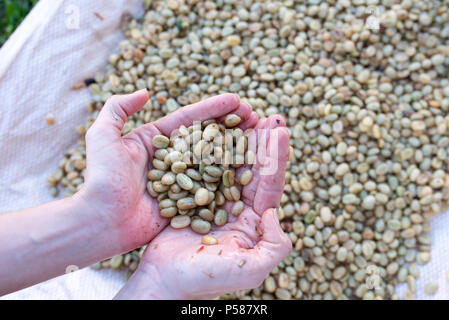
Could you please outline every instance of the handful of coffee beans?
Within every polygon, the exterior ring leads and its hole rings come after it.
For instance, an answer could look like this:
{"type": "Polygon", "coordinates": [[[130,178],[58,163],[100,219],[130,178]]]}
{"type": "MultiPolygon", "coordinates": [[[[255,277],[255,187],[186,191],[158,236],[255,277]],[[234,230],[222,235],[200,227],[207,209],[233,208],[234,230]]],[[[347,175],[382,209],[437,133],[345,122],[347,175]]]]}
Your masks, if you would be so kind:
{"type": "Polygon", "coordinates": [[[255,152],[248,149],[248,137],[241,128],[235,128],[241,121],[239,116],[231,114],[226,117],[224,124],[219,124],[214,119],[196,123],[189,127],[182,126],[173,132],[170,138],[159,134],[153,138],[153,146],[157,149],[152,164],[153,169],[149,170],[147,188],[149,194],[158,200],[161,217],[172,219],[170,223],[173,228],[180,229],[190,226],[193,231],[200,234],[207,234],[211,229],[212,223],[218,226],[222,226],[228,222],[228,212],[220,207],[224,205],[226,201],[234,202],[231,209],[231,214],[237,216],[244,210],[244,204],[241,200],[241,186],[247,185],[252,181],[253,173],[249,168],[241,172],[239,181],[236,181],[236,170],[244,165],[254,164],[255,152]]]}

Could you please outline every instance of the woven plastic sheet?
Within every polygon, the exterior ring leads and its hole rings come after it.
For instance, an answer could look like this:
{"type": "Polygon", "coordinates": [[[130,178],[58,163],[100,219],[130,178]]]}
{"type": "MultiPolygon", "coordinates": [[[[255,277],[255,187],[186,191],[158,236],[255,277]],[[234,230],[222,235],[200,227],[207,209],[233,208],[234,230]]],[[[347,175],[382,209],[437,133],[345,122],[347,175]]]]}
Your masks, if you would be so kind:
{"type": "MultiPolygon", "coordinates": [[[[77,138],[75,128],[84,122],[87,116],[86,106],[90,95],[87,89],[76,91],[70,89],[74,84],[93,76],[95,72],[104,69],[108,54],[118,50],[118,44],[122,36],[119,28],[122,14],[127,10],[134,14],[141,14],[140,0],[89,1],[85,0],[41,0],[24,22],[0,51],[0,103],[2,115],[0,121],[0,212],[13,211],[38,205],[52,200],[45,185],[46,177],[55,170],[64,152],[74,145],[77,138]],[[54,126],[45,125],[45,115],[51,112],[57,118],[54,126]]],[[[109,270],[96,271],[88,268],[6,296],[2,299],[111,299],[124,283],[123,274],[109,270]]],[[[449,282],[446,278],[446,273],[449,269],[449,214],[439,214],[434,217],[431,224],[432,258],[430,263],[421,268],[421,276],[417,283],[417,299],[449,299],[449,282]],[[439,282],[439,291],[431,298],[425,294],[423,288],[430,281],[439,282]]],[[[404,286],[400,286],[397,292],[402,293],[404,286]]]]}

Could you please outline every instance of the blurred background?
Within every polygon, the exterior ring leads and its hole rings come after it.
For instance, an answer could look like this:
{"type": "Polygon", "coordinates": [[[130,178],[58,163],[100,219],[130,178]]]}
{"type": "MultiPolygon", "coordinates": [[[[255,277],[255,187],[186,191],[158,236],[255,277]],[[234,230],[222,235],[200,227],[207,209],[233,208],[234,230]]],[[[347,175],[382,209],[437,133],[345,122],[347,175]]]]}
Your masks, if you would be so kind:
{"type": "Polygon", "coordinates": [[[29,12],[39,0],[0,0],[0,47],[4,44],[9,37],[23,20],[29,12]]]}

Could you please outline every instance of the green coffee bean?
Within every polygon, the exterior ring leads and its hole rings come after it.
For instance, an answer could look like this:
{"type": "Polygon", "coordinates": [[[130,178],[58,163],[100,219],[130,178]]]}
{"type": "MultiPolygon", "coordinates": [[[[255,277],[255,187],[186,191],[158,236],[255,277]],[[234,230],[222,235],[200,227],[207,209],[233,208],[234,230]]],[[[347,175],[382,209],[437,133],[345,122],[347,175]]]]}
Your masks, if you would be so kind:
{"type": "Polygon", "coordinates": [[[185,228],[189,226],[191,222],[191,218],[188,216],[175,216],[177,217],[173,217],[170,222],[171,227],[175,229],[180,229],[185,228]]]}
{"type": "Polygon", "coordinates": [[[153,166],[154,168],[162,171],[166,171],[168,167],[168,165],[162,161],[158,159],[153,159],[153,166]]]}
{"type": "Polygon", "coordinates": [[[219,132],[219,127],[216,123],[212,123],[205,128],[203,132],[203,138],[205,142],[213,140],[218,134],[219,132]]]}
{"type": "Polygon", "coordinates": [[[214,220],[214,214],[208,209],[201,209],[198,214],[201,218],[205,220],[210,222],[214,220]]]}
{"type": "Polygon", "coordinates": [[[210,222],[200,219],[196,219],[191,222],[191,227],[193,231],[199,234],[206,234],[210,231],[211,227],[211,226],[210,222]]]}
{"type": "Polygon", "coordinates": [[[201,158],[203,150],[209,144],[206,141],[202,140],[200,140],[195,146],[194,144],[193,151],[193,155],[196,157],[201,158]]]}
{"type": "Polygon", "coordinates": [[[160,215],[165,218],[171,218],[175,216],[178,212],[178,209],[175,207],[168,207],[170,208],[161,209],[160,211],[160,215]]]}
{"type": "Polygon", "coordinates": [[[158,195],[158,194],[155,190],[154,192],[153,186],[153,182],[149,181],[147,184],[147,190],[149,194],[153,197],[157,197],[158,195]]]}
{"type": "Polygon", "coordinates": [[[165,171],[154,169],[153,169],[148,172],[148,179],[151,181],[157,181],[161,180],[163,176],[165,173],[165,171]]]}
{"type": "Polygon", "coordinates": [[[170,140],[166,137],[162,135],[155,135],[157,136],[153,137],[153,141],[152,139],[153,145],[154,147],[159,149],[163,149],[168,147],[170,143],[170,140]]]}
{"type": "MultiPolygon", "coordinates": [[[[163,162],[168,166],[166,167],[170,167],[172,164],[172,162],[169,154],[168,154],[164,157],[163,162]]],[[[164,150],[166,150],[165,148],[164,150]]]]}
{"type": "Polygon", "coordinates": [[[218,209],[215,214],[214,223],[218,226],[223,226],[227,221],[227,213],[225,210],[221,209],[218,209]]]}
{"type": "Polygon", "coordinates": [[[207,236],[209,235],[202,237],[201,243],[207,245],[214,245],[218,244],[218,240],[215,238],[211,236],[207,236]]]}
{"type": "Polygon", "coordinates": [[[256,160],[256,153],[254,151],[248,150],[245,155],[245,163],[249,165],[251,165],[255,164],[256,160]]]}
{"type": "Polygon", "coordinates": [[[204,171],[206,166],[204,162],[202,160],[199,164],[199,172],[202,176],[204,173],[204,171]]]}
{"type": "Polygon", "coordinates": [[[179,173],[185,172],[184,171],[186,170],[187,166],[185,162],[177,161],[171,165],[171,168],[172,172],[180,174],[179,173]]]}
{"type": "Polygon", "coordinates": [[[193,197],[187,197],[177,201],[177,205],[178,209],[185,210],[192,209],[196,207],[196,205],[195,201],[193,197]]]}
{"type": "Polygon", "coordinates": [[[188,145],[184,139],[176,139],[173,143],[173,147],[175,151],[178,151],[182,153],[188,150],[188,145]]]}
{"type": "Polygon", "coordinates": [[[437,282],[431,282],[425,285],[425,290],[426,294],[430,295],[434,295],[438,290],[439,287],[437,282]]]}
{"type": "Polygon", "coordinates": [[[235,216],[239,216],[243,211],[244,207],[244,203],[242,201],[238,201],[234,203],[231,209],[231,214],[235,216]]]}
{"type": "Polygon", "coordinates": [[[157,201],[160,202],[163,200],[167,199],[168,197],[168,192],[163,192],[165,193],[160,193],[157,198],[157,201]]]}
{"type": "Polygon", "coordinates": [[[239,201],[240,199],[240,191],[236,186],[232,186],[230,189],[230,191],[231,197],[233,201],[239,201]]]}
{"type": "Polygon", "coordinates": [[[210,176],[215,178],[219,178],[221,177],[223,173],[221,169],[217,167],[213,166],[206,166],[205,168],[205,172],[210,176]]]}
{"type": "Polygon", "coordinates": [[[217,191],[215,194],[215,201],[218,207],[219,206],[220,206],[224,204],[226,200],[222,192],[221,191],[217,191]]]}
{"type": "Polygon", "coordinates": [[[171,163],[175,163],[179,161],[182,161],[183,154],[181,152],[177,151],[173,151],[168,154],[168,158],[169,158],[171,163]]]}
{"type": "Polygon", "coordinates": [[[223,185],[228,188],[232,187],[234,185],[235,181],[235,175],[233,171],[231,170],[227,170],[225,171],[224,172],[222,178],[223,185]]]}
{"type": "Polygon", "coordinates": [[[111,268],[117,270],[118,268],[119,270],[122,265],[123,260],[123,256],[114,256],[110,261],[110,266],[111,268]]]}
{"type": "Polygon", "coordinates": [[[244,165],[245,158],[244,154],[236,154],[235,157],[234,161],[231,165],[231,167],[236,169],[242,167],[240,166],[244,165]]]}
{"type": "Polygon", "coordinates": [[[208,175],[210,174],[204,173],[202,177],[205,182],[211,183],[218,182],[220,179],[220,177],[215,177],[208,175]]]}
{"type": "Polygon", "coordinates": [[[196,191],[195,196],[195,201],[196,205],[201,206],[206,205],[209,201],[209,192],[207,189],[203,188],[200,188],[196,191]]]}
{"type": "Polygon", "coordinates": [[[215,183],[211,183],[205,182],[204,184],[205,188],[209,190],[210,191],[214,192],[218,189],[218,185],[215,183]]]}
{"type": "Polygon", "coordinates": [[[193,187],[193,183],[191,179],[186,174],[182,173],[178,173],[176,176],[176,180],[179,186],[183,189],[188,191],[192,189],[193,187]]]}
{"type": "MultiPolygon", "coordinates": [[[[236,153],[241,156],[245,154],[247,146],[247,140],[245,136],[242,136],[238,138],[236,146],[236,153]]],[[[244,157],[243,160],[239,160],[241,161],[236,163],[240,164],[243,164],[244,162],[244,157]]]]}
{"type": "Polygon", "coordinates": [[[191,143],[195,144],[202,139],[202,131],[198,130],[195,131],[194,130],[190,136],[190,139],[191,143]]]}
{"type": "Polygon", "coordinates": [[[178,209],[178,213],[181,215],[186,215],[192,217],[194,215],[195,211],[195,209],[178,209]]]}
{"type": "Polygon", "coordinates": [[[159,160],[163,161],[168,153],[168,150],[164,149],[160,149],[156,150],[155,154],[155,158],[159,159],[159,160]]]}
{"type": "Polygon", "coordinates": [[[190,191],[191,194],[197,194],[195,193],[199,190],[198,189],[202,188],[202,187],[201,183],[197,182],[198,181],[193,181],[193,187],[190,191]]]}
{"type": "Polygon", "coordinates": [[[153,190],[158,193],[162,193],[168,191],[170,186],[164,185],[159,181],[154,181],[152,187],[153,185],[153,190]]]}
{"type": "Polygon", "coordinates": [[[239,181],[242,186],[246,186],[247,185],[252,181],[253,177],[253,172],[250,170],[244,170],[241,175],[240,177],[240,181],[239,181]]]}
{"type": "Polygon", "coordinates": [[[202,176],[197,170],[189,168],[188,170],[187,168],[186,174],[192,179],[197,181],[201,181],[202,180],[202,176]]]}
{"type": "Polygon", "coordinates": [[[162,209],[168,208],[171,207],[176,207],[176,202],[171,199],[165,199],[159,202],[159,208],[162,209]]]}
{"type": "Polygon", "coordinates": [[[205,128],[211,124],[217,123],[215,122],[217,121],[213,119],[210,119],[202,121],[201,126],[202,124],[202,128],[205,128]]]}
{"type": "Polygon", "coordinates": [[[223,194],[226,199],[226,200],[230,201],[234,201],[234,199],[231,193],[231,189],[226,187],[221,190],[223,194]]]}
{"type": "Polygon", "coordinates": [[[181,187],[178,187],[180,186],[176,183],[170,186],[170,190],[168,191],[171,191],[173,193],[181,193],[179,192],[183,191],[181,187]]]}
{"type": "Polygon", "coordinates": [[[215,200],[215,193],[210,191],[208,191],[209,196],[207,204],[209,204],[213,201],[215,200]]]}
{"type": "Polygon", "coordinates": [[[208,205],[208,209],[212,212],[216,212],[215,211],[217,205],[215,201],[213,201],[208,205]]]}
{"type": "Polygon", "coordinates": [[[225,117],[225,123],[226,127],[231,128],[235,127],[236,126],[241,123],[241,118],[238,116],[234,114],[230,114],[225,117]]]}
{"type": "Polygon", "coordinates": [[[161,183],[165,185],[173,185],[176,181],[176,177],[174,173],[170,172],[167,172],[161,179],[161,183]]]}

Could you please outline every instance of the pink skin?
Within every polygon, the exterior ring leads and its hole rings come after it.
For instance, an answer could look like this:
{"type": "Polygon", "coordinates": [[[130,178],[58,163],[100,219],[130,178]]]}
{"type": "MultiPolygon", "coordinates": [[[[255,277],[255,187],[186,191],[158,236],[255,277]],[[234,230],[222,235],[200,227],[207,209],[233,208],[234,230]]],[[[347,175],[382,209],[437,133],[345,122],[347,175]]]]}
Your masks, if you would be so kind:
{"type": "Polygon", "coordinates": [[[211,299],[223,294],[238,290],[258,287],[273,268],[288,255],[292,246],[290,240],[283,232],[279,224],[275,209],[279,204],[283,189],[289,144],[289,135],[282,117],[276,115],[259,121],[255,126],[260,129],[277,130],[277,141],[269,141],[266,146],[268,157],[270,157],[270,145],[274,143],[278,148],[278,166],[275,174],[268,176],[259,176],[260,164],[252,167],[254,176],[253,181],[242,190],[245,207],[238,219],[229,213],[232,203],[227,203],[223,206],[228,212],[229,222],[223,227],[214,227],[209,234],[218,240],[218,244],[208,246],[201,243],[202,235],[197,234],[189,228],[177,230],[169,226],[150,243],[141,260],[139,268],[116,298],[120,299],[129,297],[141,299],[149,298],[160,299],[211,299]]]}
{"type": "Polygon", "coordinates": [[[195,120],[199,121],[222,117],[229,113],[238,113],[245,117],[249,117],[251,110],[248,105],[240,104],[238,97],[233,94],[220,95],[183,108],[155,122],[144,125],[121,138],[121,132],[125,122],[128,117],[141,109],[149,98],[146,90],[142,90],[130,95],[114,96],[108,100],[94,123],[86,134],[87,164],[86,180],[81,193],[82,197],[95,208],[98,213],[112,220],[114,224],[118,226],[119,234],[118,238],[124,251],[129,251],[147,243],[157,235],[169,222],[165,219],[160,217],[157,201],[147,193],[146,188],[148,165],[155,151],[152,145],[152,140],[155,135],[163,134],[169,136],[172,131],[182,125],[191,125],[195,120]]]}
{"type": "MultiPolygon", "coordinates": [[[[69,265],[75,265],[81,268],[105,259],[134,249],[151,242],[137,271],[117,296],[122,299],[141,298],[210,298],[229,291],[258,286],[271,269],[287,255],[291,248],[291,243],[282,231],[272,208],[278,207],[282,193],[288,149],[288,133],[283,119],[279,116],[274,116],[258,121],[257,115],[234,94],[220,95],[180,109],[170,115],[152,123],[142,126],[123,137],[121,132],[127,118],[142,108],[149,98],[147,91],[143,90],[130,95],[112,97],[107,102],[86,135],[87,155],[87,169],[83,188],[73,196],[29,209],[0,215],[0,256],[9,258],[0,260],[0,295],[18,290],[63,274],[69,265]],[[152,145],[153,136],[160,134],[168,135],[182,124],[188,126],[195,120],[220,119],[230,113],[239,114],[244,120],[240,125],[241,129],[254,128],[264,128],[278,131],[278,137],[274,144],[278,146],[278,171],[269,176],[260,176],[261,165],[253,165],[254,179],[241,193],[246,206],[239,218],[230,217],[230,222],[222,228],[214,228],[211,234],[219,240],[219,245],[201,248],[201,237],[189,230],[174,230],[167,226],[168,221],[160,217],[157,201],[146,192],[147,169],[155,151],[152,145]]],[[[231,204],[225,204],[227,210],[231,204]]]]}

